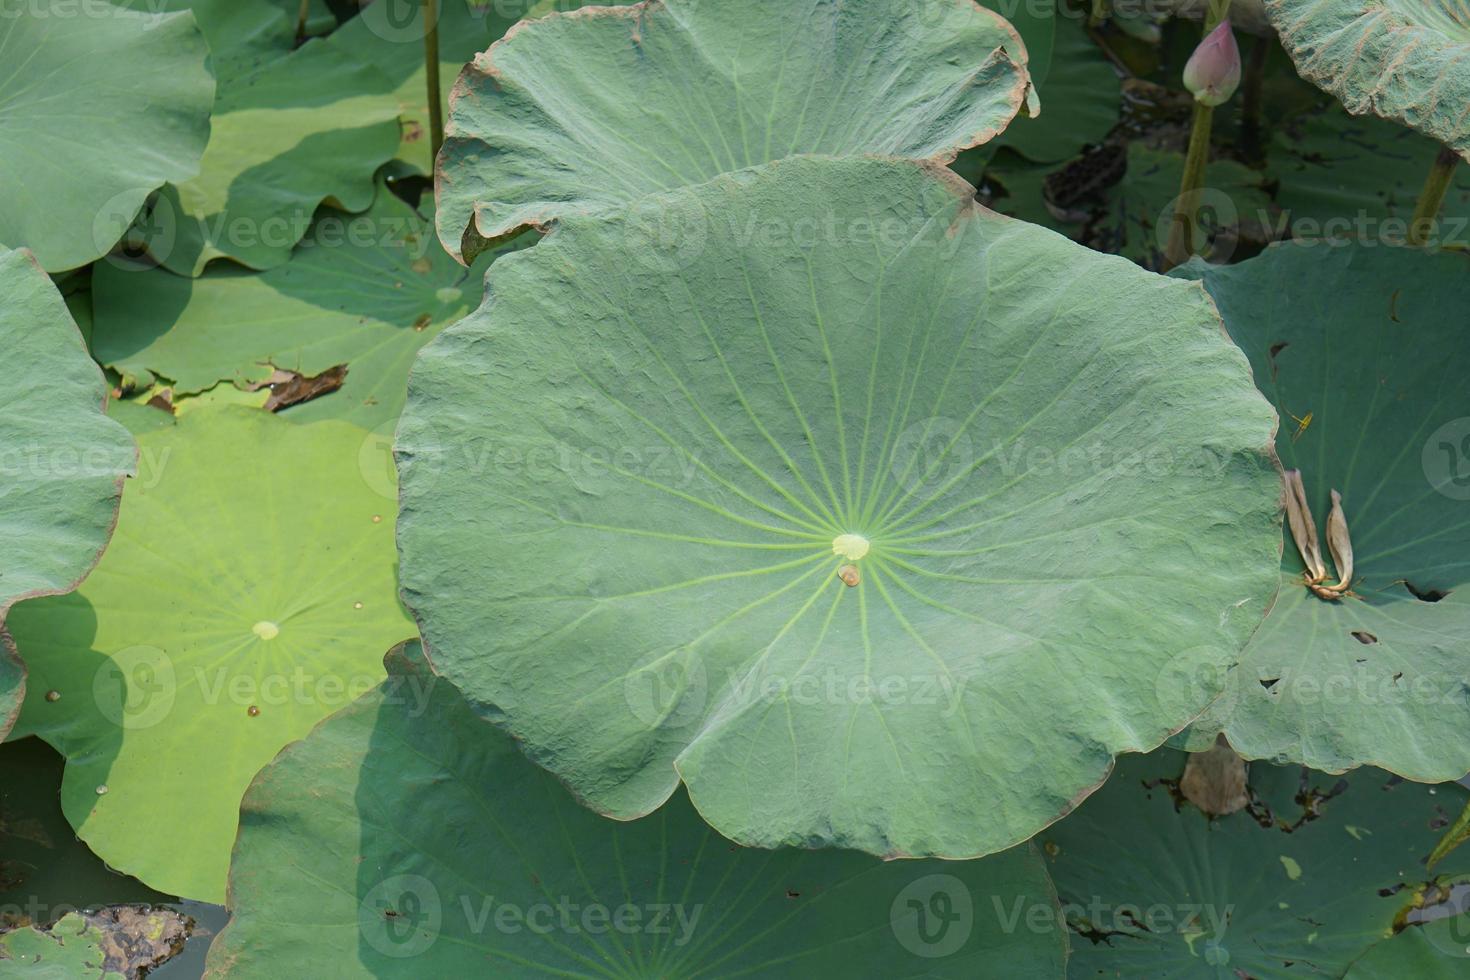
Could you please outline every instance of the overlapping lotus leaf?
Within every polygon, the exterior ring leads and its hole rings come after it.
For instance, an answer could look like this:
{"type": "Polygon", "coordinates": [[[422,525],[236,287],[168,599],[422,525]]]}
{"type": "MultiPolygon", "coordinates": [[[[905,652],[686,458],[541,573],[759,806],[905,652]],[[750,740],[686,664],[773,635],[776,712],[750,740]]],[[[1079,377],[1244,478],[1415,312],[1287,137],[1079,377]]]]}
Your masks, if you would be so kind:
{"type": "Polygon", "coordinates": [[[34,0],[9,6],[0,22],[0,151],[6,177],[0,184],[0,248],[29,247],[45,269],[55,272],[86,265],[111,249],[151,193],[167,181],[183,181],[197,175],[210,130],[209,116],[215,88],[205,63],[210,52],[190,12],[156,15],[113,8],[104,3],[87,5],[88,16],[79,16],[79,5],[68,0],[34,0]]]}
{"type": "MultiPolygon", "coordinates": [[[[90,357],[58,291],[28,251],[0,249],[0,347],[10,368],[6,385],[0,389],[0,625],[14,603],[24,599],[70,591],[94,564],[112,532],[124,478],[133,470],[134,446],[128,432],[103,414],[107,392],[101,372],[90,357]]],[[[8,636],[0,630],[0,739],[10,729],[24,692],[24,667],[8,636]]]]}
{"type": "Polygon", "coordinates": [[[394,421],[403,405],[408,372],[417,351],[446,325],[480,304],[483,269],[466,270],[442,251],[434,234],[432,220],[383,189],[371,210],[359,215],[324,214],[288,264],[257,275],[217,267],[192,280],[161,270],[144,271],[104,264],[94,271],[94,355],[121,373],[129,385],[145,388],[159,378],[171,387],[175,398],[194,395],[227,381],[241,387],[266,382],[277,368],[312,377],[338,365],[347,365],[346,381],[340,391],[289,410],[294,421],[341,418],[370,429],[394,421]]]}
{"type": "Polygon", "coordinates": [[[655,815],[632,823],[608,821],[582,808],[552,776],[530,765],[507,736],[483,724],[454,689],[424,669],[415,646],[389,658],[389,680],[288,749],[253,784],[242,804],[241,833],[231,871],[231,922],[211,948],[207,975],[214,978],[278,977],[283,973],[366,978],[486,975],[511,977],[710,976],[1057,977],[1066,957],[1053,894],[1037,851],[1029,845],[973,863],[887,862],[845,851],[756,851],[734,846],[710,829],[682,794],[655,815]],[[1032,924],[1009,927],[998,909],[1032,924]]]}
{"type": "Polygon", "coordinates": [[[211,259],[226,258],[255,269],[268,269],[288,262],[293,247],[308,231],[316,208],[325,201],[352,212],[364,210],[374,201],[374,171],[392,157],[399,140],[398,109],[379,70],[340,46],[314,39],[296,49],[294,18],[269,0],[125,0],[128,4],[153,10],[188,7],[196,13],[209,41],[218,85],[209,140],[198,177],[171,182],[139,220],[131,235],[158,261],[174,272],[197,277],[211,259]]]}
{"type": "Polygon", "coordinates": [[[72,910],[47,929],[28,925],[0,934],[0,971],[8,976],[32,978],[36,980],[126,980],[125,974],[108,968],[103,943],[105,938],[101,929],[88,921],[82,913],[72,910]]]}
{"type": "Polygon", "coordinates": [[[1002,131],[1023,105],[1028,87],[1024,46],[1015,30],[997,14],[968,0],[762,0],[736,5],[712,0],[652,0],[630,7],[590,8],[524,22],[467,67],[455,86],[444,151],[438,163],[439,234],[450,253],[468,260],[487,242],[575,211],[614,211],[653,193],[702,182],[720,174],[794,155],[874,153],[949,162],[962,149],[983,143],[1002,131]]]}
{"type": "Polygon", "coordinates": [[[68,758],[61,805],[78,835],[109,864],[168,894],[221,902],[240,797],[256,772],[283,747],[382,678],[379,650],[414,634],[397,601],[392,539],[393,515],[377,488],[369,432],[338,420],[300,425],[255,409],[222,408],[189,413],[175,424],[140,436],[142,473],[126,490],[116,539],[82,589],[72,595],[26,603],[12,612],[10,629],[29,660],[33,678],[16,732],[40,735],[68,758]],[[158,800],[187,801],[162,811],[158,800]]]}
{"type": "Polygon", "coordinates": [[[685,780],[695,804],[722,834],[758,846],[831,844],[886,855],[978,856],[1027,839],[1102,781],[1114,752],[1154,747],[1219,693],[1191,683],[1198,670],[1233,662],[1275,590],[1279,560],[1278,476],[1266,456],[1275,422],[1203,293],[974,206],[970,187],[933,163],[801,156],[644,201],[662,218],[570,216],[547,240],[492,265],[485,305],[420,352],[399,434],[402,584],[435,666],[595,808],[625,818],[653,811],[685,780]]]}
{"type": "Polygon", "coordinates": [[[1301,74],[1337,97],[1355,115],[1374,114],[1417,129],[1470,158],[1470,7],[1463,0],[1266,0],[1267,13],[1301,74]]]}
{"type": "Polygon", "coordinates": [[[1462,312],[1470,301],[1466,257],[1375,245],[1277,245],[1256,259],[1230,267],[1192,268],[1211,291],[1236,342],[1250,358],[1257,383],[1285,419],[1276,446],[1284,466],[1300,470],[1324,552],[1331,491],[1339,490],[1354,552],[1353,595],[1334,601],[1320,599],[1302,584],[1303,562],[1286,531],[1280,596],[1232,675],[1227,692],[1194,729],[1189,745],[1209,744],[1221,727],[1241,754],[1339,772],[1367,763],[1429,783],[1457,779],[1470,769],[1470,744],[1463,736],[1470,722],[1470,608],[1466,556],[1470,551],[1470,391],[1462,381],[1470,370],[1470,351],[1463,342],[1462,312]]]}
{"type": "Polygon", "coordinates": [[[1470,968],[1470,915],[1451,915],[1404,929],[1391,940],[1379,943],[1354,964],[1345,976],[1345,980],[1402,980],[1405,976],[1417,980],[1461,980],[1470,968]]]}
{"type": "MultiPolygon", "coordinates": [[[[423,5],[421,0],[377,0],[334,32],[328,43],[342,48],[378,67],[400,107],[402,135],[396,158],[410,164],[423,174],[432,173],[423,40],[423,5]]],[[[480,0],[440,0],[438,5],[440,82],[446,113],[448,97],[463,66],[505,34],[523,12],[527,18],[593,4],[588,0],[554,0],[548,5],[538,5],[531,1],[485,3],[480,0]]],[[[626,5],[635,0],[598,0],[597,6],[626,5]]]]}
{"type": "Polygon", "coordinates": [[[1165,749],[1150,755],[1123,758],[1106,786],[1040,839],[1073,933],[1070,975],[1280,980],[1308,975],[1342,976],[1356,960],[1393,935],[1416,904],[1441,900],[1440,888],[1470,879],[1470,863],[1448,861],[1431,875],[1422,864],[1437,839],[1435,826],[1446,810],[1462,806],[1467,792],[1457,785],[1434,788],[1396,781],[1387,773],[1366,768],[1343,779],[1300,768],[1257,763],[1249,766],[1250,807],[1213,820],[1177,796],[1185,754],[1165,749]],[[1129,842],[1127,847],[1098,846],[1104,841],[1129,842]]]}

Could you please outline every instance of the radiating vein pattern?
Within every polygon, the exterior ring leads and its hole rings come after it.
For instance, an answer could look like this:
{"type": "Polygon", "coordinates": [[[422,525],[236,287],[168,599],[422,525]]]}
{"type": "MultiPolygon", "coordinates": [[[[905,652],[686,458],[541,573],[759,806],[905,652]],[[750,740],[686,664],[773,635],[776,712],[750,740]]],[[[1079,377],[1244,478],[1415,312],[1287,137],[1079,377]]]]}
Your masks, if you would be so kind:
{"type": "Polygon", "coordinates": [[[634,220],[572,218],[535,248],[496,262],[483,308],[424,349],[397,444],[404,491],[400,533],[404,594],[420,620],[432,663],[596,807],[625,817],[652,811],[685,779],[696,804],[723,834],[756,844],[840,844],[883,854],[976,855],[1025,839],[1101,778],[1112,751],[1153,746],[1199,711],[1218,689],[1137,682],[1166,668],[1228,663],[1264,609],[1277,567],[1276,478],[1263,454],[1275,421],[1197,285],[1162,280],[974,207],[967,187],[928,164],[801,157],[653,199],[680,223],[703,222],[704,246],[682,270],[656,267],[661,241],[634,220]],[[1067,758],[1055,778],[1007,780],[1015,760],[1046,751],[1067,758]],[[752,248],[743,230],[750,221],[775,230],[752,248]],[[1049,719],[1040,732],[1016,717],[1026,710],[1049,719]],[[463,468],[462,459],[507,460],[504,467],[463,468]]]}

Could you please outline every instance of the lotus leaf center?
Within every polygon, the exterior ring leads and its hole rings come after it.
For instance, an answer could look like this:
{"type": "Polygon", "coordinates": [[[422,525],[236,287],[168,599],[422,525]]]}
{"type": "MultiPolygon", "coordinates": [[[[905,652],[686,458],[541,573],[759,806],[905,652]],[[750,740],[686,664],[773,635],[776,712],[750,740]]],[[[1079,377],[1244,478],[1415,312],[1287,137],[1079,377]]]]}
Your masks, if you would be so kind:
{"type": "Polygon", "coordinates": [[[259,621],[252,628],[252,632],[258,637],[263,640],[271,640],[277,637],[280,632],[280,628],[277,624],[267,621],[259,621]]]}
{"type": "Polygon", "coordinates": [[[862,559],[869,552],[870,542],[863,536],[849,533],[840,535],[833,539],[833,554],[855,561],[862,559]]]}

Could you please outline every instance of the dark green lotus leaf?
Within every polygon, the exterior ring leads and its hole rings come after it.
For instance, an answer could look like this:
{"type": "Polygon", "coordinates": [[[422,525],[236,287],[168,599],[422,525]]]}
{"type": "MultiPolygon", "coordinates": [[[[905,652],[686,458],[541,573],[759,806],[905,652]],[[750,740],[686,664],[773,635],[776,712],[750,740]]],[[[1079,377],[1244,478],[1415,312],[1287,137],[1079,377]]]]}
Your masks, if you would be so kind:
{"type": "Polygon", "coordinates": [[[138,437],[144,465],[124,496],[117,535],[93,574],[73,595],[27,602],[14,609],[8,625],[30,664],[32,679],[16,732],[40,735],[68,758],[61,804],[76,833],[109,865],[169,894],[222,902],[240,797],[253,777],[280,749],[381,679],[381,650],[414,634],[396,599],[392,514],[377,483],[383,465],[369,431],[336,420],[300,425],[258,410],[228,407],[192,411],[173,424],[138,437]],[[182,801],[162,810],[159,800],[182,801]]]}
{"type": "Polygon", "coordinates": [[[832,844],[887,855],[979,856],[1027,839],[1101,782],[1114,752],[1154,747],[1219,693],[1188,683],[1199,670],[1233,662],[1277,585],[1279,480],[1266,454],[1275,422],[1203,293],[972,205],[973,189],[933,163],[802,156],[647,200],[630,216],[568,218],[547,240],[492,265],[485,305],[420,352],[400,433],[402,584],[434,665],[595,808],[626,818],[653,811],[685,780],[696,806],[726,836],[759,846],[832,844]]]}
{"type": "MultiPolygon", "coordinates": [[[[90,357],[58,291],[28,251],[0,249],[0,346],[9,369],[6,384],[0,390],[0,625],[13,604],[23,599],[71,591],[97,560],[113,529],[124,478],[133,470],[135,449],[129,433],[102,413],[108,392],[100,371],[90,357]]],[[[24,668],[8,636],[0,635],[0,739],[10,728],[24,692],[24,668]]]]}
{"type": "MultiPolygon", "coordinates": [[[[1434,141],[1401,126],[1373,117],[1352,117],[1335,104],[1324,111],[1311,113],[1276,131],[1270,171],[1278,186],[1276,200],[1284,211],[1280,231],[1305,239],[1380,240],[1403,242],[1426,176],[1439,150],[1434,141]]],[[[1437,245],[1470,245],[1470,168],[1458,169],[1440,212],[1440,223],[1433,235],[1437,245]]]]}
{"type": "MultiPolygon", "coordinates": [[[[1045,109],[1037,118],[1020,117],[994,142],[998,146],[1006,146],[1034,161],[1055,163],[1076,157],[1085,145],[1102,141],[1118,122],[1122,97],[1120,76],[1085,29],[1085,17],[1047,17],[1054,24],[1055,38],[1044,76],[1036,65],[1036,46],[1027,37],[1030,69],[1045,109]]],[[[1010,4],[997,0],[995,7],[1003,13],[1010,4]]],[[[1018,18],[1018,25],[1025,37],[1023,22],[1018,18]]]]}
{"type": "Polygon", "coordinates": [[[234,269],[212,269],[193,280],[161,270],[141,271],[121,265],[101,264],[94,273],[94,355],[120,373],[128,386],[144,388],[161,378],[177,399],[206,391],[224,380],[242,388],[264,384],[278,368],[313,378],[338,365],[347,366],[346,381],[340,391],[288,410],[295,421],[340,417],[370,429],[396,419],[402,407],[409,369],[419,348],[481,301],[483,269],[466,270],[440,249],[431,220],[383,189],[371,210],[357,216],[325,211],[288,264],[257,275],[234,269]]]}
{"type": "Polygon", "coordinates": [[[489,241],[569,212],[615,210],[649,194],[702,182],[717,175],[801,153],[853,154],[874,153],[950,162],[961,149],[984,143],[1003,130],[1021,107],[1029,87],[1023,46],[1014,29],[998,15],[967,0],[761,0],[740,4],[701,0],[657,0],[631,7],[593,8],[526,21],[467,67],[455,87],[444,152],[439,161],[439,234],[449,252],[467,259],[489,241]]]}
{"type": "Polygon", "coordinates": [[[245,794],[230,886],[232,921],[210,950],[210,978],[309,976],[404,978],[494,975],[498,977],[718,976],[1057,977],[1063,969],[1064,941],[1052,890],[1037,852],[1030,845],[975,862],[883,861],[846,851],[756,851],[732,845],[709,828],[682,793],[656,815],[629,824],[606,820],[581,807],[553,777],[528,763],[508,737],[483,724],[453,688],[426,671],[416,645],[388,657],[389,680],[282,753],[245,794]],[[1009,929],[1001,912],[1021,916],[1009,929]]]}
{"type": "MultiPolygon", "coordinates": [[[[1213,820],[1178,795],[1186,755],[1170,749],[1121,759],[1107,785],[1040,838],[1073,936],[1070,976],[1282,980],[1311,976],[1341,977],[1353,962],[1394,934],[1417,902],[1438,900],[1440,887],[1470,880],[1470,862],[1450,862],[1430,875],[1422,864],[1437,838],[1436,824],[1465,801],[1466,791],[1455,784],[1436,788],[1401,782],[1382,771],[1365,768],[1343,779],[1304,769],[1256,763],[1249,767],[1250,806],[1213,820]]],[[[1453,975],[1463,977],[1467,963],[1461,958],[1453,975]]],[[[1435,976],[1400,970],[1397,977],[1435,976]]]]}
{"type": "Polygon", "coordinates": [[[255,269],[268,269],[288,262],[293,247],[308,231],[316,208],[325,201],[351,212],[364,210],[374,201],[374,171],[392,156],[399,140],[398,106],[380,72],[344,48],[317,39],[295,48],[295,18],[270,0],[126,0],[129,5],[151,9],[187,7],[195,12],[209,40],[218,87],[209,142],[198,177],[172,182],[138,221],[131,234],[158,261],[176,273],[197,276],[212,259],[226,258],[255,269]]]}
{"type": "Polygon", "coordinates": [[[1418,130],[1470,157],[1470,51],[1470,7],[1462,0],[1267,0],[1267,13],[1301,74],[1338,98],[1355,115],[1375,114],[1418,130]]]}
{"type": "Polygon", "coordinates": [[[1197,726],[1190,745],[1209,744],[1221,726],[1241,754],[1339,772],[1367,763],[1428,783],[1458,778],[1470,768],[1470,662],[1464,643],[1470,632],[1470,588],[1466,588],[1470,534],[1470,353],[1464,342],[1463,311],[1470,302],[1470,264],[1464,256],[1393,247],[1320,243],[1276,246],[1254,260],[1231,267],[1198,268],[1233,337],[1250,358],[1258,384],[1284,418],[1276,446],[1284,466],[1300,470],[1326,556],[1324,529],[1333,489],[1340,492],[1354,553],[1353,596],[1329,602],[1303,587],[1303,563],[1287,532],[1279,599],[1247,649],[1225,696],[1197,726]]]}
{"type": "Polygon", "coordinates": [[[209,53],[203,36],[189,12],[161,15],[117,9],[104,3],[79,4],[73,0],[30,0],[10,5],[0,17],[0,108],[0,156],[6,177],[0,184],[0,247],[29,247],[47,271],[69,270],[93,261],[113,247],[151,193],[167,181],[184,181],[196,176],[210,131],[209,113],[216,88],[205,65],[209,53]]]}
{"type": "Polygon", "coordinates": [[[1377,944],[1351,967],[1344,980],[1463,980],[1470,972],[1470,914],[1445,917],[1404,929],[1391,940],[1377,944]]]}
{"type": "MultiPolygon", "coordinates": [[[[425,174],[432,173],[423,43],[423,0],[376,0],[334,33],[328,42],[378,67],[400,109],[403,136],[396,157],[425,174]]],[[[483,0],[439,0],[439,46],[441,91],[446,105],[454,84],[465,64],[499,40],[523,13],[530,17],[592,5],[588,0],[551,0],[550,4],[536,4],[535,0],[487,2],[483,0]]],[[[635,0],[598,0],[597,6],[626,5],[635,0]]]]}

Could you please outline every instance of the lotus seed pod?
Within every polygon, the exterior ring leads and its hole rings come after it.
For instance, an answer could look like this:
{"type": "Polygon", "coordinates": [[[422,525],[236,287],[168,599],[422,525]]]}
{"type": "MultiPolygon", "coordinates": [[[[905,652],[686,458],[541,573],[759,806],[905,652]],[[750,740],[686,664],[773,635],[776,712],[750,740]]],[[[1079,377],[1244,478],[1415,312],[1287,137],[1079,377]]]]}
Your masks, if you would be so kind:
{"type": "Polygon", "coordinates": [[[1240,52],[1228,19],[1224,21],[1201,42],[1186,64],[1183,75],[1184,85],[1202,105],[1214,107],[1223,104],[1234,94],[1241,80],[1242,68],[1240,52]]]}

